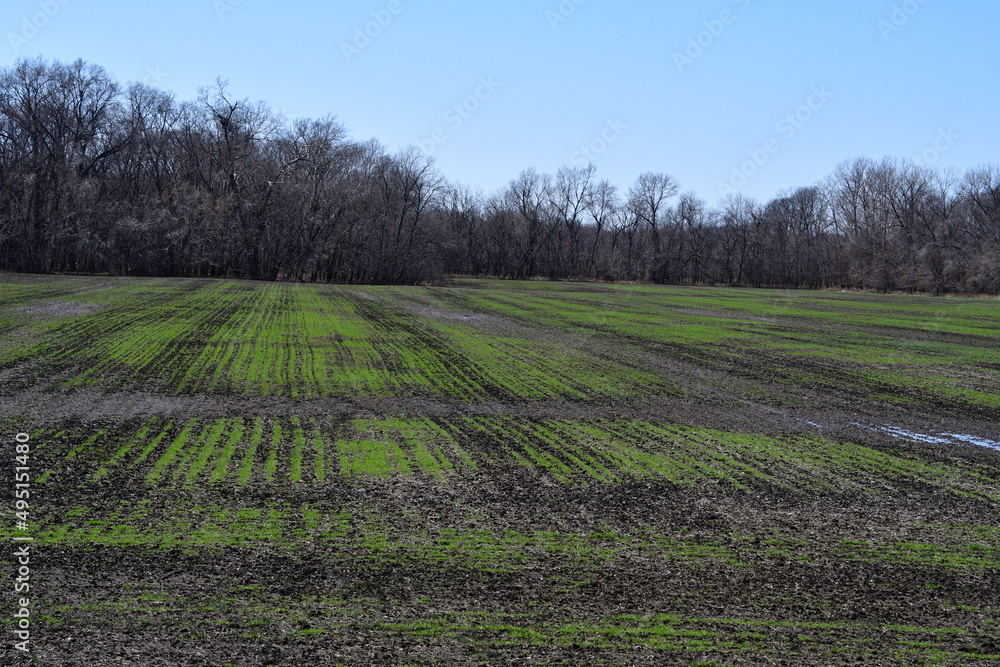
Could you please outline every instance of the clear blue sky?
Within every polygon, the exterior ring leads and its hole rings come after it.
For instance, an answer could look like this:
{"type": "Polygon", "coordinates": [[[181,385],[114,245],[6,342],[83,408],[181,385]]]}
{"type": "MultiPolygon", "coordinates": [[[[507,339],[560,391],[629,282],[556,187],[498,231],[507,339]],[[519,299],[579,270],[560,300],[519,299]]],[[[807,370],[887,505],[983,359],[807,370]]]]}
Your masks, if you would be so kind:
{"type": "Polygon", "coordinates": [[[312,0],[174,0],[165,3],[127,0],[6,0],[1,8],[3,65],[25,55],[102,64],[121,81],[149,80],[187,100],[218,77],[228,79],[234,95],[263,101],[292,117],[336,114],[356,139],[377,138],[392,150],[411,144],[430,149],[447,177],[492,192],[529,166],[547,172],[588,159],[579,150],[591,144],[598,173],[626,189],[643,171],[664,171],[712,204],[719,200],[720,182],[764,201],[783,189],[815,183],[845,159],[860,156],[929,157],[935,166],[962,169],[1000,160],[1000,129],[997,125],[1000,3],[995,0],[715,0],[703,2],[664,0],[511,0],[484,2],[449,0],[358,0],[350,3],[312,0]],[[380,12],[384,26],[371,23],[369,43],[355,37],[380,12]]]}

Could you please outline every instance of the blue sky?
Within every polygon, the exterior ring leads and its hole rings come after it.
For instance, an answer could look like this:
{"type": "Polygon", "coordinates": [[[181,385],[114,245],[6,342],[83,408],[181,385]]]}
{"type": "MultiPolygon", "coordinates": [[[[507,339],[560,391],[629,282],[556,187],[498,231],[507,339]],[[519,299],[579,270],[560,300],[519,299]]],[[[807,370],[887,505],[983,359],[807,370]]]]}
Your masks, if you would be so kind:
{"type": "Polygon", "coordinates": [[[1000,160],[1000,133],[997,126],[1000,4],[992,0],[715,0],[697,3],[663,0],[506,0],[500,3],[447,0],[372,0],[341,2],[305,0],[175,0],[168,2],[57,0],[7,0],[0,11],[3,30],[0,64],[24,55],[71,61],[79,57],[103,66],[121,81],[146,80],[189,100],[218,77],[226,78],[236,97],[262,100],[291,117],[335,114],[356,139],[377,138],[392,150],[414,144],[431,154],[448,178],[492,192],[529,167],[554,173],[561,165],[594,161],[599,174],[626,189],[642,171],[664,171],[711,204],[732,190],[766,201],[781,190],[816,183],[844,160],[858,156],[920,158],[937,167],[963,169],[1000,160]]]}

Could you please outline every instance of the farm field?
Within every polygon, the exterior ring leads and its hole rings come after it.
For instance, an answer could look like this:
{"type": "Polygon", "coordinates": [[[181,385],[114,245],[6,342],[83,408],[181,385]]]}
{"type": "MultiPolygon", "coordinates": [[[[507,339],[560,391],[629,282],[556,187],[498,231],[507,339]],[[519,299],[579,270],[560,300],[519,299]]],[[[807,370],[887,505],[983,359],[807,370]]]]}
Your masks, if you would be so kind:
{"type": "MultiPolygon", "coordinates": [[[[442,287],[354,287],[184,279],[129,279],[0,275],[0,418],[7,456],[0,477],[7,498],[0,569],[12,579],[14,434],[31,435],[32,635],[37,665],[295,665],[550,664],[591,665],[992,665],[1000,661],[1000,306],[998,300],[700,287],[460,280],[442,287]]],[[[10,636],[14,611],[2,615],[10,636]]]]}

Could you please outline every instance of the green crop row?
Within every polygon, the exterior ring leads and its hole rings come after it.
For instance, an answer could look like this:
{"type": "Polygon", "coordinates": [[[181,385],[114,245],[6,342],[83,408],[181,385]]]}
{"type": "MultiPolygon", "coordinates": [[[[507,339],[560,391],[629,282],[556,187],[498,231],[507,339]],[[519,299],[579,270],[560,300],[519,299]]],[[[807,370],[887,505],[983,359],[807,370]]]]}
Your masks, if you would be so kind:
{"type": "Polygon", "coordinates": [[[734,658],[744,663],[750,656],[779,656],[793,660],[797,656],[814,660],[825,657],[829,664],[837,664],[845,653],[854,659],[866,657],[874,663],[891,660],[898,664],[910,664],[915,660],[929,660],[932,664],[951,665],[987,664],[999,659],[991,634],[974,635],[963,629],[833,622],[785,621],[741,619],[686,618],[673,615],[644,616],[624,615],[598,622],[580,622],[561,624],[537,623],[522,615],[463,613],[459,612],[381,625],[385,631],[422,639],[445,638],[480,647],[521,646],[571,646],[579,650],[640,650],[651,660],[653,654],[668,655],[689,654],[693,665],[722,665],[734,658]],[[894,648],[870,646],[873,635],[883,639],[888,635],[897,640],[894,648]]]}
{"type": "Polygon", "coordinates": [[[1000,333],[1000,305],[989,299],[939,299],[920,297],[682,287],[542,284],[463,281],[463,289],[436,289],[430,296],[399,290],[393,296],[398,301],[418,301],[423,309],[450,309],[485,314],[518,323],[521,327],[560,332],[563,336],[590,334],[736,373],[753,375],[753,368],[762,369],[759,377],[798,385],[830,387],[894,402],[945,402],[994,408],[1000,405],[1000,373],[996,365],[995,345],[1000,333]]]}
{"type": "Polygon", "coordinates": [[[352,397],[431,396],[466,400],[587,399],[678,393],[671,381],[620,356],[595,355],[595,345],[609,343],[712,366],[752,378],[843,390],[890,402],[929,403],[1000,407],[1000,376],[993,351],[1000,332],[997,301],[985,299],[942,299],[760,290],[465,281],[448,288],[337,287],[194,280],[115,281],[87,279],[31,285],[11,279],[0,285],[0,367],[23,370],[25,379],[47,377],[50,388],[102,387],[115,390],[138,386],[178,393],[214,392],[303,397],[347,396],[352,397]]]}
{"type": "Polygon", "coordinates": [[[451,660],[473,661],[497,650],[513,651],[507,655],[538,656],[537,650],[568,649],[576,664],[688,664],[700,667],[807,660],[815,664],[924,664],[966,666],[991,665],[1000,660],[993,633],[960,628],[839,620],[778,620],[747,617],[696,617],[665,614],[601,616],[573,619],[536,612],[463,610],[450,612],[436,611],[433,599],[415,599],[404,613],[385,613],[384,603],[366,598],[339,597],[298,600],[277,597],[255,586],[238,586],[209,595],[207,591],[178,590],[145,585],[105,590],[100,599],[85,604],[66,600],[39,600],[46,613],[35,621],[44,631],[93,623],[95,618],[111,621],[124,628],[168,628],[172,636],[189,637],[219,636],[296,643],[317,642],[349,645],[360,636],[378,636],[407,641],[409,647],[446,647],[451,660]]]}
{"type": "MultiPolygon", "coordinates": [[[[627,531],[600,529],[585,533],[563,531],[472,528],[431,528],[401,516],[384,516],[370,510],[336,507],[321,503],[292,504],[272,502],[251,505],[197,504],[191,497],[146,497],[96,506],[78,505],[50,512],[34,521],[32,531],[36,544],[88,549],[100,546],[155,551],[178,550],[188,554],[247,547],[264,552],[294,552],[320,544],[332,555],[377,566],[394,567],[404,564],[493,573],[531,571],[544,562],[548,570],[589,576],[613,566],[621,567],[637,563],[699,567],[748,567],[773,560],[807,564],[821,553],[824,560],[931,568],[938,570],[991,572],[1000,568],[1000,540],[951,540],[943,537],[934,542],[865,541],[827,538],[816,534],[805,540],[784,535],[770,538],[724,531],[714,535],[662,533],[651,527],[627,531]]],[[[3,527],[0,539],[9,539],[14,531],[3,527]]]]}
{"type": "Polygon", "coordinates": [[[421,475],[446,480],[449,476],[520,467],[566,486],[593,486],[645,480],[687,487],[711,483],[738,490],[766,487],[801,493],[832,493],[895,494],[916,486],[960,496],[1000,500],[1000,486],[994,474],[971,463],[933,461],[916,454],[883,451],[851,442],[797,435],[778,437],[627,419],[535,419],[494,415],[490,417],[361,419],[344,421],[333,417],[285,418],[244,417],[174,420],[159,418],[114,422],[101,428],[64,426],[45,428],[35,436],[48,469],[57,471],[51,484],[106,483],[195,488],[205,484],[242,486],[260,483],[337,483],[341,480],[421,475]]]}
{"type": "Polygon", "coordinates": [[[97,386],[110,390],[141,386],[176,393],[239,393],[311,398],[330,396],[352,397],[431,396],[470,400],[562,397],[581,399],[675,391],[668,382],[647,372],[530,335],[481,330],[470,324],[445,324],[401,310],[383,302],[386,289],[182,280],[111,283],[101,293],[88,295],[98,310],[46,322],[27,343],[19,342],[18,329],[5,334],[0,326],[0,366],[26,369],[33,376],[46,378],[51,390],[97,386]]]}

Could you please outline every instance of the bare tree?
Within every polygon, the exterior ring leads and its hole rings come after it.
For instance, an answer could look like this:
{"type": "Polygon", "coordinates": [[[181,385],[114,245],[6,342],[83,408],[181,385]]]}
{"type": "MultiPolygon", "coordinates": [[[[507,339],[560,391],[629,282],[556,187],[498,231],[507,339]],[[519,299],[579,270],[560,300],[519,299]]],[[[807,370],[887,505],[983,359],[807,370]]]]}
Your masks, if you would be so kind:
{"type": "Polygon", "coordinates": [[[605,277],[609,275],[610,267],[606,265],[601,271],[597,271],[597,261],[598,251],[604,241],[605,230],[612,224],[621,211],[621,203],[619,199],[617,188],[610,181],[605,179],[599,182],[594,188],[588,203],[588,211],[593,229],[592,240],[588,254],[585,270],[585,275],[593,277],[605,277]]]}
{"type": "Polygon", "coordinates": [[[584,260],[581,256],[581,231],[587,210],[591,207],[593,195],[593,180],[596,169],[592,164],[583,168],[561,167],[557,173],[549,192],[551,206],[568,238],[568,248],[559,249],[559,260],[565,262],[565,268],[559,272],[574,277],[578,277],[584,260]]]}
{"type": "Polygon", "coordinates": [[[520,258],[520,264],[516,272],[517,278],[528,278],[536,276],[539,266],[539,254],[544,244],[552,234],[552,214],[549,208],[551,199],[551,177],[546,174],[540,175],[533,169],[528,169],[510,183],[505,192],[506,203],[516,213],[515,236],[520,258]]]}
{"type": "Polygon", "coordinates": [[[639,176],[629,193],[629,206],[637,221],[648,230],[651,240],[651,254],[647,260],[647,278],[659,282],[667,280],[666,265],[661,240],[661,229],[666,221],[667,201],[677,193],[679,187],[670,176],[662,173],[647,172],[639,176]]]}
{"type": "Polygon", "coordinates": [[[560,168],[554,177],[528,169],[492,196],[447,183],[431,162],[412,148],[391,155],[378,141],[355,142],[333,116],[288,122],[263,103],[235,97],[221,79],[187,103],[144,84],[119,85],[100,67],[77,61],[69,64],[33,59],[0,69],[0,270],[204,276],[361,282],[422,282],[447,272],[508,277],[588,278],[768,286],[1000,292],[1000,168],[986,165],[961,176],[900,161],[861,158],[843,163],[820,185],[789,190],[763,205],[735,195],[713,209],[689,192],[673,202],[679,188],[669,175],[653,172],[641,174],[622,201],[613,183],[597,180],[595,168],[560,168]]]}

